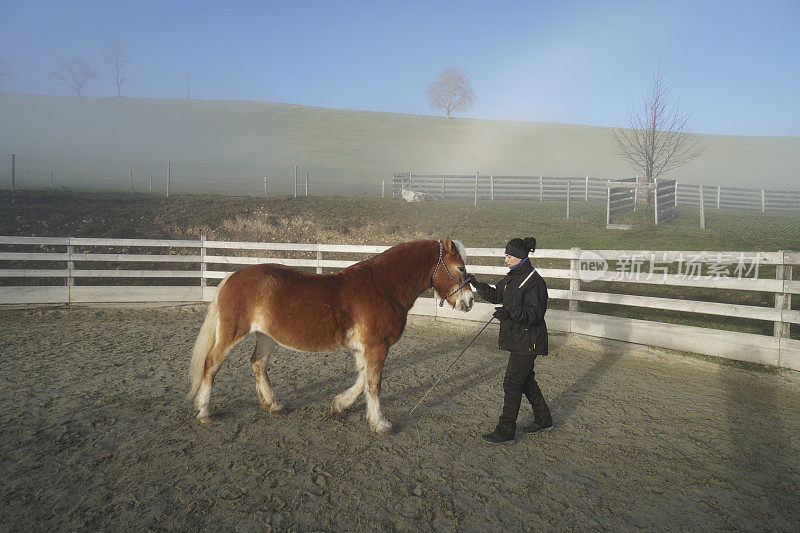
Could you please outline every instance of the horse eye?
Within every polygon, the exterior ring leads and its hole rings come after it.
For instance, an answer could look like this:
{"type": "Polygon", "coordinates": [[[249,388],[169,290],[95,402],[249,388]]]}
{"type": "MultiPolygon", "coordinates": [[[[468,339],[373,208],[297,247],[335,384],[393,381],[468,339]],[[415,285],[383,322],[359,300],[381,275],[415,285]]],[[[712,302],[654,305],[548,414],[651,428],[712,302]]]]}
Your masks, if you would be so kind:
{"type": "Polygon", "coordinates": [[[465,273],[466,272],[465,267],[457,267],[458,271],[462,273],[465,273]]]}

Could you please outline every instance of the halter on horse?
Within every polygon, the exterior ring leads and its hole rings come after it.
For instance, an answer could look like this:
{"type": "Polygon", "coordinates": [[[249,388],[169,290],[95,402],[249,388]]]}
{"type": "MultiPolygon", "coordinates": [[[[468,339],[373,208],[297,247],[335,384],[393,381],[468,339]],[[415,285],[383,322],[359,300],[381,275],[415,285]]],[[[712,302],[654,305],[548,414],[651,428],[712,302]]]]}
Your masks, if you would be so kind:
{"type": "Polygon", "coordinates": [[[438,296],[460,310],[469,311],[473,304],[472,292],[465,281],[464,246],[448,238],[443,241],[416,241],[400,244],[366,261],[360,262],[334,274],[322,275],[303,272],[279,264],[266,264],[250,266],[228,276],[219,285],[195,344],[190,368],[191,390],[201,423],[210,421],[209,402],[214,378],[232,348],[253,332],[257,335],[256,344],[251,360],[256,379],[256,390],[262,406],[274,414],[282,414],[283,408],[276,400],[267,372],[269,359],[277,344],[299,351],[316,352],[353,350],[359,375],[354,385],[334,398],[330,412],[337,413],[351,405],[363,391],[367,405],[367,418],[373,430],[380,433],[390,432],[392,426],[383,416],[379,402],[383,366],[390,346],[399,340],[405,327],[408,312],[420,294],[432,287],[438,296]]]}

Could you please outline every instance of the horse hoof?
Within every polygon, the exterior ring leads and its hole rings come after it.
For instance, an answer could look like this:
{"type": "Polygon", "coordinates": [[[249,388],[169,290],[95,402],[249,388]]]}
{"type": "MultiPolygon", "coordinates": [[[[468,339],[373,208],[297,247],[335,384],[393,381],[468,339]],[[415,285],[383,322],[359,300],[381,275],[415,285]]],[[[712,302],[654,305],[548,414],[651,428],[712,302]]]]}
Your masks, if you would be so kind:
{"type": "Polygon", "coordinates": [[[211,419],[208,417],[202,417],[198,418],[198,421],[203,424],[207,424],[211,422],[211,419]]]}
{"type": "Polygon", "coordinates": [[[283,407],[284,406],[277,406],[275,407],[270,407],[269,411],[272,416],[281,417],[285,415],[285,411],[283,407]]]}
{"type": "Polygon", "coordinates": [[[384,421],[376,425],[373,429],[376,433],[380,435],[387,435],[391,434],[392,430],[392,424],[387,421],[384,421]]]}
{"type": "Polygon", "coordinates": [[[331,410],[330,408],[331,415],[336,415],[341,412],[342,409],[337,400],[334,400],[331,405],[331,410]]]}

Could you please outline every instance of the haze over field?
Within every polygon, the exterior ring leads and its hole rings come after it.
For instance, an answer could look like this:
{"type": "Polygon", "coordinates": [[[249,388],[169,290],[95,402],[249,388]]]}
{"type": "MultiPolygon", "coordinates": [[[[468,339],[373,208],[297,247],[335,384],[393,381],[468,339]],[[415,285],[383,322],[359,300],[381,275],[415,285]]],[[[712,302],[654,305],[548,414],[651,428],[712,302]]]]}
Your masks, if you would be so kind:
{"type": "MultiPolygon", "coordinates": [[[[23,187],[27,182],[46,183],[48,169],[55,168],[60,185],[102,186],[101,177],[114,177],[124,187],[131,167],[139,178],[148,172],[163,178],[167,161],[172,161],[177,190],[223,190],[255,192],[263,189],[263,176],[267,176],[286,193],[293,165],[298,164],[301,176],[308,171],[316,193],[375,194],[382,179],[390,180],[392,172],[499,175],[537,175],[615,178],[633,175],[617,154],[608,128],[554,123],[501,121],[459,118],[448,121],[440,117],[332,109],[263,102],[125,98],[78,98],[0,94],[0,152],[17,154],[17,183],[23,187]]],[[[797,188],[800,177],[800,137],[771,137],[702,135],[709,148],[702,156],[671,174],[683,182],[761,188],[797,188]]],[[[8,186],[10,164],[0,168],[3,186],[8,186]]]]}

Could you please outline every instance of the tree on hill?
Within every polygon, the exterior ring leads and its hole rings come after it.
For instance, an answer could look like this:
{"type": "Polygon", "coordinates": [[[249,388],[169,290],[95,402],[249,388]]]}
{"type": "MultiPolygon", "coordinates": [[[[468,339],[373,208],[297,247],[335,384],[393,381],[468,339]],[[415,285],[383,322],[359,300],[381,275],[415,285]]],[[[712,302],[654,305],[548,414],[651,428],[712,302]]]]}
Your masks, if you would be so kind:
{"type": "Polygon", "coordinates": [[[473,104],[475,100],[475,96],[473,92],[468,78],[462,70],[455,68],[442,70],[438,79],[427,87],[427,95],[431,108],[442,110],[445,114],[446,119],[450,119],[452,111],[462,111],[470,108],[473,104]]]}
{"type": "Polygon", "coordinates": [[[123,75],[122,71],[126,66],[129,58],[124,50],[122,43],[118,42],[114,42],[108,44],[103,54],[103,58],[108,64],[111,70],[117,91],[117,97],[121,98],[121,86],[128,81],[123,75]]]}
{"type": "Polygon", "coordinates": [[[78,97],[82,97],[85,86],[89,79],[97,77],[96,71],[89,65],[81,60],[72,58],[62,62],[58,69],[50,74],[69,88],[75,91],[78,97]]]}
{"type": "Polygon", "coordinates": [[[624,126],[620,125],[612,129],[612,134],[616,142],[618,155],[625,160],[643,177],[645,182],[651,183],[664,173],[683,165],[702,154],[706,147],[692,131],[694,126],[692,114],[684,108],[679,97],[672,94],[676,84],[666,79],[660,65],[652,75],[649,87],[643,96],[640,106],[631,106],[628,110],[627,122],[624,126]]]}

